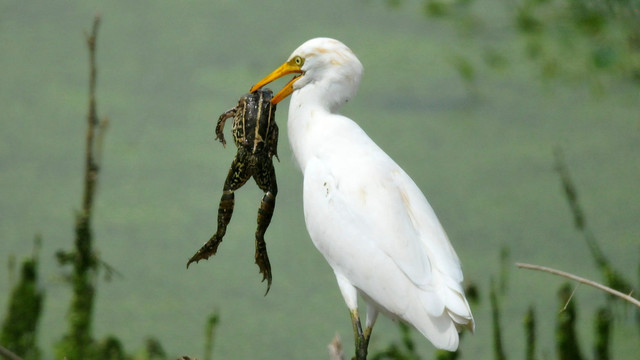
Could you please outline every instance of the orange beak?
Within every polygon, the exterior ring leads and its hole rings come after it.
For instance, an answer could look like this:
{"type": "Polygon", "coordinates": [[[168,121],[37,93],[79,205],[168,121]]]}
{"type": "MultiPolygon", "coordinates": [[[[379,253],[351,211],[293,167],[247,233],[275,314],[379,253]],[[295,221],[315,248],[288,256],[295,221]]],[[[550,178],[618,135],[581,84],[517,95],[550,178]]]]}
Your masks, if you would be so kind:
{"type": "Polygon", "coordinates": [[[300,78],[304,72],[302,71],[300,66],[296,64],[292,61],[288,61],[279,67],[256,84],[250,89],[250,92],[254,92],[265,85],[288,74],[295,73],[300,74],[291,79],[276,95],[272,98],[271,103],[275,105],[288,96],[293,92],[293,83],[300,78]]]}

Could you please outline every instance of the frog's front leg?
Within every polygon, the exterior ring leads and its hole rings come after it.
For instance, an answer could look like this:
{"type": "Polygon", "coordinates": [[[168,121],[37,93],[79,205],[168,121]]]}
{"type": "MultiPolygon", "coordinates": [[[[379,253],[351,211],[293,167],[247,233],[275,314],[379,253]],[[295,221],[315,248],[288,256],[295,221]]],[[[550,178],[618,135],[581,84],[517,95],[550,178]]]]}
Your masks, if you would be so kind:
{"type": "Polygon", "coordinates": [[[238,107],[234,107],[220,115],[220,116],[217,123],[216,130],[216,139],[220,141],[223,145],[223,147],[226,147],[226,140],[225,142],[223,131],[226,120],[231,117],[235,116],[238,107]]]}
{"type": "Polygon", "coordinates": [[[234,191],[241,187],[252,176],[246,164],[248,154],[244,151],[239,151],[232,164],[225,182],[218,210],[217,227],[216,233],[190,258],[187,264],[187,269],[192,262],[197,262],[203,259],[208,259],[211,255],[215,255],[218,247],[222,240],[226,232],[226,228],[230,221],[234,210],[234,191]]]}
{"type": "Polygon", "coordinates": [[[268,287],[265,296],[268,292],[272,282],[272,278],[270,262],[268,256],[264,235],[271,221],[275,206],[277,191],[278,193],[275,170],[270,156],[258,161],[259,166],[258,171],[254,174],[254,178],[259,188],[265,192],[258,211],[256,236],[255,245],[255,261],[263,275],[263,282],[266,278],[268,282],[268,287]]]}

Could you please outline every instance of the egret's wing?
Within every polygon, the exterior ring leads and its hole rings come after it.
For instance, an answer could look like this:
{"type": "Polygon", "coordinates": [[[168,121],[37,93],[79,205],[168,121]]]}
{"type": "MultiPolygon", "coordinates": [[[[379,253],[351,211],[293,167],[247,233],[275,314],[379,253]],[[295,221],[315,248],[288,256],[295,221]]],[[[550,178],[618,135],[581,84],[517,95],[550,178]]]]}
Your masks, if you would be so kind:
{"type": "MultiPolygon", "coordinates": [[[[393,173],[394,181],[397,185],[406,212],[419,235],[419,240],[422,244],[431,265],[431,275],[429,287],[436,290],[437,296],[446,308],[449,315],[458,326],[465,326],[474,331],[474,324],[469,305],[464,296],[464,292],[461,285],[463,278],[460,262],[445,232],[428,202],[420,190],[405,172],[393,173]]],[[[421,299],[427,309],[434,309],[431,303],[435,299],[429,291],[421,299]]]]}
{"type": "Polygon", "coordinates": [[[434,271],[458,283],[463,279],[459,260],[432,208],[423,194],[410,177],[390,158],[372,142],[361,155],[356,154],[351,162],[341,159],[334,159],[330,168],[325,169],[325,174],[339,191],[335,194],[348,210],[351,224],[362,224],[361,230],[381,250],[418,286],[424,288],[434,285],[434,271]]]}
{"type": "MultiPolygon", "coordinates": [[[[437,269],[445,274],[453,280],[460,282],[464,279],[461,269],[460,262],[451,244],[434,211],[421,191],[409,176],[398,167],[397,170],[392,171],[390,180],[395,186],[395,190],[393,195],[393,200],[401,210],[401,216],[407,216],[419,237],[407,241],[415,241],[420,243],[424,248],[427,256],[431,264],[432,270],[437,269]]],[[[417,278],[413,280],[419,284],[420,280],[417,278]]]]}

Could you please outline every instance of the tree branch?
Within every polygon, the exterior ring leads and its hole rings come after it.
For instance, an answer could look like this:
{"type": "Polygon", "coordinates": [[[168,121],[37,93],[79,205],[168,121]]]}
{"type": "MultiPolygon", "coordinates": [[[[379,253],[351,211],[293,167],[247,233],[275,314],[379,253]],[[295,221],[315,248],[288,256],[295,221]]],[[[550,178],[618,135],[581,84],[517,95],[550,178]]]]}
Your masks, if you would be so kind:
{"type": "Polygon", "coordinates": [[[640,308],[640,301],[627,294],[625,294],[606,286],[591,280],[580,277],[575,275],[551,268],[545,267],[544,266],[521,263],[516,263],[516,267],[522,268],[541,271],[564,277],[596,288],[618,297],[623,299],[631,303],[640,308]]]}

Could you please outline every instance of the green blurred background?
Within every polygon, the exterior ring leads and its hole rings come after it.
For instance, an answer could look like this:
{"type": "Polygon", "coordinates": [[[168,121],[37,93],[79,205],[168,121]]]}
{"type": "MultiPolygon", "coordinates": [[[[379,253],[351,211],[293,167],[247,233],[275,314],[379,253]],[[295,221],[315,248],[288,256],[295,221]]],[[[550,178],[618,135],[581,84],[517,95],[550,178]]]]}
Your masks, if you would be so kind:
{"type": "MultiPolygon", "coordinates": [[[[277,112],[281,133],[277,172],[280,191],[273,220],[266,235],[273,272],[273,284],[268,296],[253,260],[253,234],[261,193],[252,182],[237,192],[234,217],[217,255],[186,270],[186,260],[215,232],[215,219],[223,182],[236,149],[214,142],[215,122],[249,87],[282,63],[299,44],[318,35],[337,38],[354,50],[366,69],[358,96],[342,109],[411,175],[433,205],[462,261],[466,279],[479,287],[483,301],[473,307],[478,332],[462,340],[463,359],[486,359],[492,355],[490,313],[487,296],[490,278],[500,275],[499,249],[509,247],[511,260],[542,264],[600,280],[582,236],[576,231],[554,165],[553,148],[562,147],[590,225],[610,260],[638,285],[640,217],[640,91],[632,82],[580,71],[552,80],[527,58],[527,50],[500,0],[486,1],[472,9],[480,23],[465,18],[448,20],[426,16],[420,3],[372,1],[65,1],[0,1],[0,275],[0,311],[5,312],[10,283],[6,270],[10,253],[20,258],[30,254],[35,234],[42,234],[40,279],[47,296],[39,335],[45,358],[53,357],[52,346],[65,332],[70,290],[54,257],[55,251],[72,247],[74,211],[80,208],[87,106],[88,58],[83,37],[97,12],[103,16],[98,41],[98,114],[109,118],[94,216],[94,239],[101,258],[123,275],[108,282],[99,280],[94,327],[95,338],[115,333],[133,353],[149,335],[157,337],[170,355],[202,356],[206,317],[216,308],[222,318],[215,337],[215,359],[327,358],[327,345],[337,332],[351,353],[351,323],[331,270],[309,240],[302,215],[301,175],[293,163],[286,130],[288,100],[281,104],[277,112]],[[502,67],[485,59],[488,52],[502,67]]],[[[556,290],[563,281],[551,276],[513,268],[509,277],[509,296],[502,301],[506,352],[519,358],[523,351],[522,317],[529,304],[537,307],[539,318],[539,354],[553,355],[553,319],[558,311],[556,290]]],[[[614,329],[614,359],[632,359],[640,350],[637,326],[630,320],[623,320],[614,329]]],[[[579,316],[585,346],[592,337],[592,309],[606,300],[600,292],[580,286],[575,298],[586,308],[579,316]]],[[[385,317],[376,325],[370,347],[374,351],[399,338],[396,326],[385,317]]],[[[571,55],[555,59],[565,69],[581,68],[585,59],[571,55]]],[[[434,351],[426,339],[418,338],[419,351],[427,357],[434,351]]],[[[276,91],[285,80],[271,86],[276,91]]]]}

